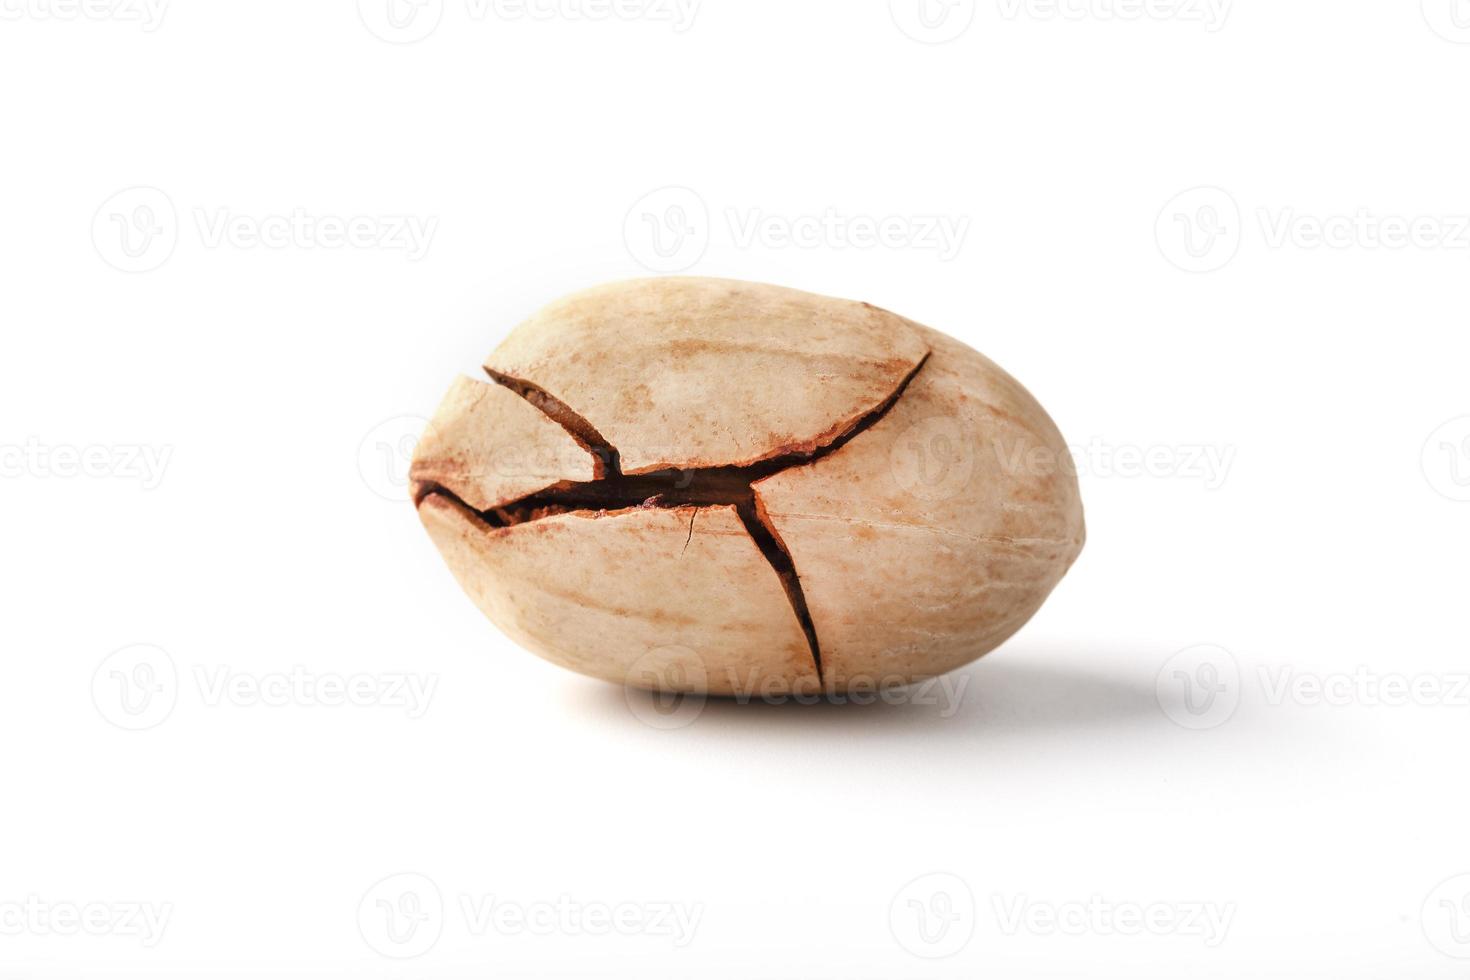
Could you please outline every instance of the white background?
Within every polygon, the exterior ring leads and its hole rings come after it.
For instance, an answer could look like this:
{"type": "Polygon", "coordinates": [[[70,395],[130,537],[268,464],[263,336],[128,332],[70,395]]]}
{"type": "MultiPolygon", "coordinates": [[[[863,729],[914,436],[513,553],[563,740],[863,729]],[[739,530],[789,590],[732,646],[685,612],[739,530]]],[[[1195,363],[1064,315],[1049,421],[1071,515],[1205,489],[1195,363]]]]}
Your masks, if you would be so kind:
{"type": "Polygon", "coordinates": [[[119,0],[2,0],[0,421],[5,673],[0,695],[7,786],[0,811],[0,973],[10,978],[127,975],[797,977],[1462,977],[1470,967],[1465,558],[1470,541],[1469,214],[1470,6],[1429,0],[1273,3],[933,1],[924,18],[905,0],[706,0],[690,13],[647,2],[602,9],[429,0],[391,25],[383,3],[177,0],[159,11],[119,0]],[[994,655],[955,676],[956,703],[817,707],[712,704],[668,730],[614,688],[561,671],[512,646],[464,599],[403,498],[404,453],[445,388],[536,307],[570,290],[655,270],[762,280],[875,303],[960,336],[1023,380],[1078,449],[1090,543],[1036,620],[994,655]],[[324,704],[318,688],[274,688],[292,677],[366,685],[365,703],[324,704]],[[953,250],[923,232],[939,218],[964,232],[953,250]],[[596,934],[597,911],[624,916],[633,934],[596,934]],[[412,912],[418,930],[386,933],[384,908],[412,912]],[[866,226],[891,217],[885,242],[854,245],[866,226]],[[135,906],[164,917],[162,935],[130,922],[135,906]],[[669,910],[698,917],[691,935],[660,923],[669,910]],[[403,678],[430,686],[426,703],[403,703],[403,678]],[[353,243],[333,239],[332,225],[356,218],[353,243]]]}

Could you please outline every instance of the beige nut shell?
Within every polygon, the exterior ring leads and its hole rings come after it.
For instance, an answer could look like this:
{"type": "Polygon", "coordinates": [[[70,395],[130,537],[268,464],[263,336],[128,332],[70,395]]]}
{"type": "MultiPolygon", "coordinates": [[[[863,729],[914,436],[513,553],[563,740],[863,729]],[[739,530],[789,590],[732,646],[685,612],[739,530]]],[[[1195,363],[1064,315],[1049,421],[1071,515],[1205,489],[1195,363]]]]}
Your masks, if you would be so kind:
{"type": "Polygon", "coordinates": [[[780,287],[717,279],[664,278],[612,284],[581,292],[552,304],[512,332],[487,360],[487,368],[534,384],[560,398],[620,450],[623,471],[634,475],[660,469],[739,465],[824,444],[885,398],[922,359],[926,345],[900,317],[863,303],[831,299],[780,287]]]}
{"type": "Polygon", "coordinates": [[[507,528],[491,529],[440,497],[430,496],[419,509],[423,523],[474,603],[512,639],[555,664],[611,682],[731,695],[775,683],[816,690],[816,674],[804,635],[778,580],[733,511],[727,507],[630,510],[604,514],[566,514],[507,528]]]}
{"type": "Polygon", "coordinates": [[[479,511],[491,509],[563,481],[586,481],[594,479],[594,457],[581,447],[564,429],[518,395],[499,384],[467,378],[456,378],[417,444],[409,475],[417,498],[428,485],[450,486],[461,499],[479,511]]]}
{"type": "Polygon", "coordinates": [[[1034,614],[1078,555],[1085,537],[1078,487],[1061,434],[1035,399],[997,365],[953,338],[872,306],[761,284],[673,277],[610,284],[558,301],[515,330],[485,362],[495,382],[458,381],[414,458],[420,517],[458,581],[483,612],[515,641],[554,663],[616,683],[742,696],[777,691],[868,689],[935,676],[981,656],[1008,638],[1034,614]],[[670,467],[749,478],[694,501],[663,481],[670,467]],[[489,466],[509,443],[552,463],[522,472],[489,466]],[[575,493],[630,497],[618,506],[554,496],[575,493]]]}
{"type": "Polygon", "coordinates": [[[1025,389],[987,358],[937,331],[921,328],[933,354],[888,414],[840,451],[806,466],[792,467],[755,485],[763,509],[793,556],[821,645],[825,678],[840,688],[861,679],[932,676],[963,665],[1002,643],[1032,616],[1074,560],[1084,542],[1083,514],[1074,476],[1061,463],[1071,457],[1055,425],[1025,389]]]}

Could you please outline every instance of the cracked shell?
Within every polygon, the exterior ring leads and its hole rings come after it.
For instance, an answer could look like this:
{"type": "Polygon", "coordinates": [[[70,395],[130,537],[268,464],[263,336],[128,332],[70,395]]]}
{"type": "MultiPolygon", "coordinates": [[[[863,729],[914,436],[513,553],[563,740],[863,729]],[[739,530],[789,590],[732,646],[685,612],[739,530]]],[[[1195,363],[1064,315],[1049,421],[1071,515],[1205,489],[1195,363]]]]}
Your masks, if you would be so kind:
{"type": "Polygon", "coordinates": [[[490,381],[457,380],[417,447],[411,473],[420,517],[457,580],[483,612],[516,642],[562,666],[619,684],[724,695],[868,689],[931,677],[971,661],[1003,642],[1033,615],[1076,557],[1084,540],[1081,503],[1066,447],[1050,418],[1024,388],[992,362],[952,338],[875,307],[756,283],[670,277],[605,285],[558,301],[515,330],[485,361],[490,381]]]}
{"type": "Polygon", "coordinates": [[[919,335],[897,316],[869,305],[752,283],[700,278],[666,278],[605,285],[558,300],[512,332],[485,362],[491,372],[529,381],[562,400],[620,451],[624,473],[636,474],[666,469],[746,464],[828,443],[889,394],[922,359],[927,348],[919,335]]]}
{"type": "Polygon", "coordinates": [[[730,506],[680,509],[636,508],[609,513],[571,512],[503,529],[486,526],[438,495],[431,495],[419,510],[426,528],[475,604],[512,639],[555,664],[615,683],[650,678],[643,686],[679,687],[689,691],[732,696],[745,683],[815,684],[816,673],[806,640],[781,585],[730,506]]]}

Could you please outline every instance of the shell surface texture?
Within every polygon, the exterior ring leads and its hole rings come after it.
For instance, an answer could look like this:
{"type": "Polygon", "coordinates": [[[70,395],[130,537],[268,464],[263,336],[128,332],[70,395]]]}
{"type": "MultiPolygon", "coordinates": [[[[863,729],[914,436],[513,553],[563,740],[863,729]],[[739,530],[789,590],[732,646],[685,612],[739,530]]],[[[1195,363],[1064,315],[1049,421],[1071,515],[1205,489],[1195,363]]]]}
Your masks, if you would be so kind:
{"type": "Polygon", "coordinates": [[[951,337],[870,305],[755,283],[680,277],[614,283],[564,297],[516,328],[486,360],[484,379],[456,379],[417,445],[410,472],[420,519],[460,585],[484,614],[519,645],[574,671],[633,687],[730,696],[873,690],[914,683],[964,665],[999,645],[1030,619],[1079,554],[1085,535],[1075,471],[1058,429],[1032,396],[993,362],[951,337]]]}

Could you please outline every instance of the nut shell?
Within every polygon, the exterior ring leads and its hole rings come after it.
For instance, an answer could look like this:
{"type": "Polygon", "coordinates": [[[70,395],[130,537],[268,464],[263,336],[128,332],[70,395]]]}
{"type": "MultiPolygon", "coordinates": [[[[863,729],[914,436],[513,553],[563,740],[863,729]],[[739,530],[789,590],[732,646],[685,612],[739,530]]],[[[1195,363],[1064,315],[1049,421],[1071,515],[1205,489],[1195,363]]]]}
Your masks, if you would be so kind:
{"type": "Polygon", "coordinates": [[[731,507],[643,508],[611,513],[569,513],[505,528],[490,528],[443,497],[429,496],[419,512],[433,540],[476,605],[515,641],[554,663],[610,682],[728,695],[772,683],[816,690],[816,672],[802,629],[776,577],[731,507]]]}
{"type": "Polygon", "coordinates": [[[755,485],[763,510],[795,560],[818,636],[827,680],[841,689],[861,679],[928,677],[961,666],[1002,643],[1032,616],[1074,560],[1085,540],[1081,505],[1072,471],[1055,463],[1069,458],[1059,431],[1026,390],[991,361],[942,333],[921,327],[933,354],[888,414],[841,450],[806,466],[792,467],[755,485]]]}
{"type": "Polygon", "coordinates": [[[566,430],[512,391],[500,385],[467,378],[456,379],[417,444],[410,471],[416,499],[430,486],[447,486],[475,510],[489,510],[564,481],[589,481],[595,478],[595,459],[568,434],[566,430]]]}
{"type": "Polygon", "coordinates": [[[1034,398],[997,365],[955,339],[875,307],[751,283],[677,277],[612,284],[558,301],[518,328],[486,360],[492,382],[457,381],[419,446],[413,466],[420,517],[464,590],[512,639],[556,664],[617,683],[727,695],[868,689],[935,676],[973,660],[1003,642],[1033,615],[1080,552],[1085,535],[1076,479],[1061,434],[1034,398]]]}
{"type": "Polygon", "coordinates": [[[560,398],[620,451],[623,472],[635,474],[663,469],[740,465],[825,444],[888,396],[925,355],[926,345],[905,320],[866,304],[827,298],[779,287],[716,279],[670,278],[611,284],[579,293],[552,304],[512,332],[485,362],[491,371],[532,383],[560,398]]]}

